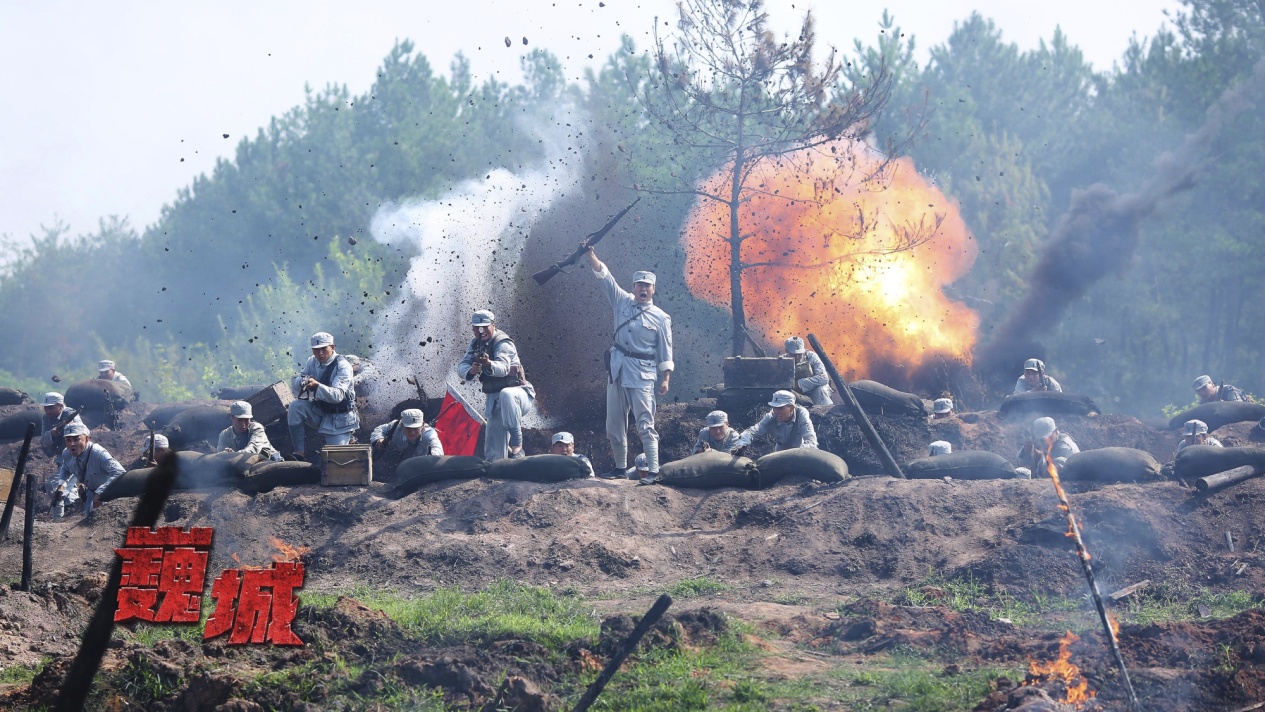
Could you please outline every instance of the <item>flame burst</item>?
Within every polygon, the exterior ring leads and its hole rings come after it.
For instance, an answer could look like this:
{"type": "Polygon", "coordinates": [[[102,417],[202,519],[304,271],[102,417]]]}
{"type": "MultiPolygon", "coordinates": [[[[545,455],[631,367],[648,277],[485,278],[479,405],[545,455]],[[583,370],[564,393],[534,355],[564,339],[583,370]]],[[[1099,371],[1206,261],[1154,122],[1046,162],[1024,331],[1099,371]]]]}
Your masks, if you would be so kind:
{"type": "MultiPolygon", "coordinates": [[[[934,355],[946,355],[969,364],[979,318],[971,309],[944,296],[941,288],[969,272],[978,250],[955,205],[917,173],[911,160],[902,158],[884,167],[882,156],[862,144],[843,140],[760,164],[746,181],[739,216],[742,233],[743,291],[747,321],[768,340],[780,344],[783,338],[813,331],[839,350],[832,355],[841,372],[852,371],[864,378],[879,364],[912,373],[934,355]]],[[[702,197],[691,211],[684,232],[687,286],[697,297],[719,306],[730,306],[729,205],[702,197]]],[[[699,190],[715,196],[730,196],[731,166],[709,178],[699,190]]]]}
{"type": "Polygon", "coordinates": [[[1047,664],[1030,660],[1028,671],[1029,684],[1052,679],[1058,680],[1067,687],[1063,702],[1080,706],[1096,697],[1096,692],[1088,690],[1088,681],[1081,676],[1078,666],[1070,662],[1071,653],[1070,646],[1080,640],[1079,636],[1068,630],[1060,641],[1058,659],[1047,664]]]}
{"type": "Polygon", "coordinates": [[[280,563],[301,561],[302,557],[310,552],[310,547],[303,546],[295,547],[290,545],[276,537],[270,537],[270,541],[274,547],[278,548],[279,553],[273,555],[273,561],[280,563]]]}

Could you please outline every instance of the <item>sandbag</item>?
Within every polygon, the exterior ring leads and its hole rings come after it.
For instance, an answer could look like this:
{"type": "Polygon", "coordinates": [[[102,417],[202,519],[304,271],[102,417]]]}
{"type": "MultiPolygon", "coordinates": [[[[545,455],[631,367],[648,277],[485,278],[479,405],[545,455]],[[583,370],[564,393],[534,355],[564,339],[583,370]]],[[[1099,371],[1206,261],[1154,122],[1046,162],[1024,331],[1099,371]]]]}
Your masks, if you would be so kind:
{"type": "Polygon", "coordinates": [[[802,448],[795,448],[767,454],[756,461],[758,473],[757,487],[761,488],[771,486],[787,476],[803,475],[824,483],[838,483],[850,477],[846,462],[839,456],[825,450],[802,448]]]}
{"type": "Polygon", "coordinates": [[[42,426],[42,420],[43,412],[41,408],[29,408],[12,413],[0,419],[0,441],[12,441],[24,439],[28,424],[35,424],[35,432],[33,440],[34,445],[38,447],[42,426]]]}
{"type": "Polygon", "coordinates": [[[661,484],[682,488],[711,489],[734,487],[753,489],[760,486],[759,472],[756,463],[749,458],[734,455],[713,450],[710,450],[662,465],[657,482],[661,484]]]}
{"type": "Polygon", "coordinates": [[[859,380],[849,385],[861,409],[867,413],[885,415],[904,415],[927,416],[926,405],[920,397],[914,394],[903,392],[872,380],[859,380]]]}
{"type": "Polygon", "coordinates": [[[105,411],[112,405],[115,411],[123,410],[131,399],[133,389],[118,380],[90,379],[72,384],[66,389],[64,396],[66,405],[76,410],[105,411]]]}
{"type": "Polygon", "coordinates": [[[196,406],[188,403],[171,403],[157,406],[152,410],[143,418],[143,422],[151,429],[158,430],[162,430],[178,415],[184,411],[196,406]]]}
{"type": "Polygon", "coordinates": [[[426,484],[446,480],[459,480],[472,479],[488,475],[489,463],[479,457],[467,456],[420,456],[405,460],[396,469],[394,486],[389,495],[398,499],[416,491],[426,484]]]}
{"type": "Polygon", "coordinates": [[[1233,447],[1220,447],[1205,445],[1192,445],[1183,449],[1175,458],[1173,474],[1178,478],[1186,480],[1193,480],[1247,465],[1265,467],[1265,448],[1255,446],[1233,447]]]}
{"type": "Polygon", "coordinates": [[[1145,451],[1126,447],[1108,447],[1078,452],[1069,456],[1060,473],[1060,479],[1065,481],[1090,482],[1140,482],[1159,481],[1161,466],[1154,456],[1145,451]]]}
{"type": "Polygon", "coordinates": [[[9,387],[0,387],[0,406],[9,405],[21,405],[27,403],[32,402],[28,394],[17,389],[9,387]]]}
{"type": "Polygon", "coordinates": [[[1005,396],[999,408],[999,417],[1009,420],[1031,420],[1041,417],[1056,417],[1070,415],[1078,415],[1083,416],[1101,412],[1092,399],[1085,395],[1048,391],[1033,391],[1005,396]]]}
{"type": "Polygon", "coordinates": [[[907,463],[902,470],[909,479],[939,479],[945,477],[962,480],[1012,479],[1015,475],[1015,468],[1003,457],[991,452],[976,450],[965,450],[942,455],[918,459],[907,463]]]}
{"type": "MultiPolygon", "coordinates": [[[[258,456],[246,453],[217,453],[208,455],[192,452],[177,452],[177,473],[172,490],[195,490],[240,485],[243,474],[258,460],[258,456]]],[[[126,497],[138,497],[143,493],[146,480],[155,468],[143,468],[126,472],[110,484],[102,495],[103,502],[126,497]]]]}
{"type": "Polygon", "coordinates": [[[202,441],[206,441],[213,447],[217,444],[219,432],[230,426],[230,406],[214,406],[194,406],[179,412],[163,430],[164,434],[168,437],[171,449],[178,450],[191,447],[202,441]]]}
{"type": "Polygon", "coordinates": [[[252,385],[232,387],[224,387],[220,389],[214,394],[217,399],[222,400],[234,401],[245,400],[259,392],[265,389],[270,388],[271,384],[266,384],[262,385],[252,385]]]}
{"type": "MultiPolygon", "coordinates": [[[[512,459],[499,459],[489,464],[486,477],[493,479],[538,482],[557,482],[574,479],[583,479],[589,477],[589,469],[581,460],[565,455],[544,454],[512,459]]],[[[397,469],[397,481],[401,478],[397,469]]]]}
{"type": "Polygon", "coordinates": [[[244,476],[241,487],[244,491],[258,493],[267,492],[279,486],[290,487],[300,485],[319,484],[321,480],[321,470],[319,466],[305,462],[282,461],[284,462],[267,461],[254,464],[244,476]]]}
{"type": "Polygon", "coordinates": [[[1179,414],[1170,420],[1168,426],[1170,430],[1181,429],[1188,420],[1200,420],[1207,424],[1210,432],[1216,430],[1226,424],[1249,421],[1259,421],[1265,417],[1265,405],[1241,401],[1218,401],[1200,405],[1179,414]]]}

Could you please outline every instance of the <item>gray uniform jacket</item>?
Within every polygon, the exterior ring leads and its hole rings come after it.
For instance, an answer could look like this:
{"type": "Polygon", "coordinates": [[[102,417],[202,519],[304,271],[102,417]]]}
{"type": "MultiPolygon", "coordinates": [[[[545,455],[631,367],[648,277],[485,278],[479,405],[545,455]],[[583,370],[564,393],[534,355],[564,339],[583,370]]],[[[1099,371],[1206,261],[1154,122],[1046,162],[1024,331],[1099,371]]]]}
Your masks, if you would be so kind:
{"type": "Polygon", "coordinates": [[[812,375],[798,379],[797,384],[799,390],[804,393],[810,393],[815,389],[825,387],[827,397],[830,393],[830,379],[826,373],[823,361],[815,352],[806,351],[804,355],[812,375]]]}
{"type": "Polygon", "coordinates": [[[632,294],[623,290],[618,284],[604,264],[601,271],[593,273],[600,282],[613,310],[615,332],[614,345],[608,353],[611,383],[630,388],[652,388],[659,372],[674,370],[671,319],[667,313],[653,304],[645,305],[638,304],[632,294]]]}
{"type": "Polygon", "coordinates": [[[732,426],[723,440],[719,441],[715,440],[711,435],[709,428],[705,427],[700,430],[692,451],[692,455],[703,451],[703,445],[706,444],[712,449],[717,451],[726,453],[731,452],[738,447],[741,436],[732,426]]]}
{"type": "MultiPolygon", "coordinates": [[[[1051,456],[1060,467],[1066,462],[1067,457],[1080,451],[1078,446],[1068,434],[1060,432],[1051,449],[1051,456]]],[[[1020,449],[1015,459],[1026,466],[1032,462],[1032,455],[1027,447],[1020,449]]],[[[1034,476],[1043,475],[1046,473],[1039,473],[1033,472],[1034,476]]]]}
{"type": "Polygon", "coordinates": [[[91,443],[78,458],[73,456],[68,448],[63,450],[61,457],[61,466],[53,486],[65,485],[66,502],[77,502],[76,485],[82,481],[89,492],[101,495],[108,485],[125,471],[122,465],[115,460],[105,448],[96,443],[91,443]]]}
{"type": "MultiPolygon", "coordinates": [[[[1017,380],[1013,393],[1014,394],[1026,393],[1036,389],[1029,387],[1025,379],[1021,376],[1017,380]]],[[[1062,392],[1062,387],[1056,379],[1048,375],[1045,377],[1048,382],[1048,390],[1051,392],[1062,392]]]]}
{"type": "Polygon", "coordinates": [[[1218,392],[1209,400],[1200,402],[1233,401],[1246,401],[1247,397],[1242,390],[1230,384],[1225,384],[1220,386],[1218,392]]]}
{"type": "MultiPolygon", "coordinates": [[[[384,454],[404,454],[410,446],[402,426],[397,427],[398,419],[383,424],[374,429],[370,437],[370,443],[375,444],[385,439],[390,432],[392,437],[385,447],[384,454]],[[394,427],[394,433],[391,432],[394,427]]],[[[444,451],[436,430],[432,427],[427,426],[423,428],[417,444],[407,456],[444,455],[444,451]]]]}
{"type": "Polygon", "coordinates": [[[805,407],[796,405],[794,418],[785,423],[779,422],[772,412],[768,413],[754,426],[741,433],[737,447],[746,447],[757,437],[768,434],[774,438],[776,451],[798,448],[817,449],[818,445],[816,434],[809,412],[805,407]]]}
{"type": "Polygon", "coordinates": [[[40,444],[49,455],[58,452],[65,448],[64,442],[55,442],[53,438],[53,430],[59,422],[69,424],[77,415],[77,411],[66,406],[59,418],[50,418],[46,413],[41,416],[41,428],[40,444]]]}
{"type": "Polygon", "coordinates": [[[580,461],[587,466],[588,470],[588,477],[595,477],[595,472],[591,462],[589,458],[585,456],[580,454],[575,454],[577,455],[570,456],[580,461]]]}
{"type": "MultiPolygon", "coordinates": [[[[322,434],[339,434],[352,431],[359,427],[359,417],[354,405],[354,375],[350,363],[334,354],[333,358],[337,360],[337,365],[328,385],[318,384],[310,397],[315,400],[333,405],[341,403],[350,396],[352,407],[347,413],[325,413],[318,431],[322,434]]],[[[292,386],[297,396],[303,377],[308,376],[319,380],[324,367],[314,356],[310,356],[292,386]]]]}
{"type": "MultiPolygon", "coordinates": [[[[1208,436],[1204,442],[1203,445],[1214,447],[1224,447],[1220,441],[1214,437],[1208,436]]],[[[1184,438],[1178,442],[1176,453],[1180,453],[1184,449],[1190,445],[1184,438]]]]}
{"type": "MultiPolygon", "coordinates": [[[[511,339],[506,339],[497,343],[489,354],[490,364],[485,372],[488,376],[499,377],[504,377],[509,375],[511,367],[517,366],[522,371],[523,367],[514,343],[511,339]]],[[[463,358],[456,368],[459,376],[465,383],[478,379],[477,375],[473,378],[466,377],[475,361],[475,355],[480,343],[477,339],[472,339],[463,358]]],[[[534,401],[535,395],[534,387],[528,382],[524,382],[521,387],[534,401]]]]}
{"type": "Polygon", "coordinates": [[[217,447],[218,452],[230,449],[236,452],[245,452],[268,457],[275,451],[268,438],[264,426],[257,422],[252,420],[247,432],[238,437],[231,426],[224,429],[219,435],[217,447]]]}

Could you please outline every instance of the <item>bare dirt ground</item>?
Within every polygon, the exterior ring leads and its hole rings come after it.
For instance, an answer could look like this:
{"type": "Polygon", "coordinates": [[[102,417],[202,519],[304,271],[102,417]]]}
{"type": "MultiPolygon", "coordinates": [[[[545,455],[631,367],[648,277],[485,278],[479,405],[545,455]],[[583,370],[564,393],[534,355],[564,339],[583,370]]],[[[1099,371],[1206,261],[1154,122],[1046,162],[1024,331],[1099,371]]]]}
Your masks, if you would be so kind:
{"type": "MultiPolygon", "coordinates": [[[[1026,603],[1048,596],[1080,597],[1087,590],[1049,480],[909,481],[862,475],[835,486],[791,478],[765,491],[698,491],[596,479],[547,484],[479,480],[435,483],[401,499],[390,498],[388,483],[361,488],[292,487],[253,496],[233,489],[176,493],[169,498],[162,524],[215,527],[210,572],[272,560],[271,536],[309,549],[305,592],[391,589],[409,597],[453,585],[474,590],[505,579],[581,596],[612,621],[644,610],[665,585],[694,578],[724,583],[723,593],[679,602],[663,635],[668,644],[697,645],[732,618],[753,625],[768,652],[767,674],[794,679],[893,649],[926,651],[959,666],[1018,666],[1056,655],[1060,635],[940,604],[932,579],[973,582],[1026,603]],[[918,606],[894,604],[909,587],[928,591],[918,606]]],[[[1173,482],[1092,486],[1071,495],[1104,592],[1139,582],[1206,592],[1265,592],[1265,480],[1252,480],[1205,498],[1173,482]]],[[[38,514],[33,535],[36,589],[30,594],[12,589],[21,569],[21,507],[0,557],[0,667],[43,667],[34,681],[10,686],[0,705],[35,706],[55,689],[99,595],[135,500],[105,502],[91,526],[38,514]]],[[[591,644],[562,663],[524,641],[423,649],[411,647],[388,618],[346,598],[331,609],[301,610],[300,637],[393,655],[393,678],[440,687],[448,704],[477,709],[500,698],[506,709],[557,709],[557,680],[613,653],[612,642],[591,644]],[[505,675],[523,679],[531,689],[510,706],[505,675]]],[[[1265,699],[1265,614],[1253,609],[1230,618],[1122,626],[1122,651],[1149,710],[1231,710],[1265,699]]],[[[110,650],[105,669],[117,669],[140,657],[152,668],[186,682],[173,696],[153,704],[168,709],[295,709],[296,700],[268,699],[228,704],[240,682],[269,669],[302,663],[314,646],[298,649],[229,649],[222,642],[196,643],[174,638],[151,646],[129,641],[110,650]]],[[[985,449],[1013,458],[1022,430],[981,412],[941,422],[877,417],[875,423],[901,462],[921,456],[928,441],[947,438],[959,449],[985,449]]],[[[1175,438],[1122,415],[1059,419],[1084,449],[1120,444],[1149,450],[1163,462],[1171,459],[1175,438]]],[[[1105,709],[1123,709],[1112,662],[1099,634],[1087,631],[1071,649],[1105,709]]],[[[850,417],[817,410],[824,447],[843,455],[855,473],[879,471],[850,417]]],[[[661,417],[665,453],[685,455],[710,403],[668,405],[661,417]]],[[[144,444],[143,404],[125,414],[118,430],[94,429],[94,438],[129,466],[144,444]]],[[[978,710],[1019,709],[1028,699],[1000,679],[978,710]]],[[[582,452],[593,451],[599,470],[610,464],[597,431],[574,428],[582,452]]],[[[1250,423],[1218,431],[1228,444],[1249,444],[1250,423]]],[[[51,476],[52,462],[37,453],[28,469],[38,480],[51,476]]],[[[0,465],[12,467],[18,444],[0,445],[0,465]]],[[[541,451],[548,433],[531,433],[528,450],[541,451]]]]}

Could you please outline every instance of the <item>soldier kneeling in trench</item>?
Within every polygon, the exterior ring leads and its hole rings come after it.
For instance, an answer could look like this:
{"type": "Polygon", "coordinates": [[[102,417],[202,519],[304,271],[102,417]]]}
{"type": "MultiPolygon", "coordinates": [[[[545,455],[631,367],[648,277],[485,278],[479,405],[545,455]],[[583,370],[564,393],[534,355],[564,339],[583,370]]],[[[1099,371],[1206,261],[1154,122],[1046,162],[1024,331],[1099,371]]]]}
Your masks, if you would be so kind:
{"type": "Polygon", "coordinates": [[[436,430],[425,423],[423,410],[418,409],[406,409],[401,412],[399,419],[385,423],[375,428],[370,437],[370,441],[375,458],[383,458],[388,465],[397,467],[401,462],[412,457],[432,455],[441,456],[445,454],[443,447],[436,430]]]}
{"type": "Polygon", "coordinates": [[[745,449],[756,438],[766,434],[773,436],[776,451],[798,448],[818,449],[818,442],[809,411],[804,407],[797,404],[794,393],[783,389],[774,393],[772,400],[767,404],[773,409],[755,425],[742,433],[734,450],[745,449]]]}
{"type": "Polygon", "coordinates": [[[230,408],[230,426],[219,433],[217,451],[257,454],[262,459],[281,461],[282,458],[279,453],[271,444],[263,425],[253,420],[253,410],[251,404],[245,401],[236,401],[230,408]]]}
{"type": "Polygon", "coordinates": [[[691,454],[695,454],[709,450],[716,450],[720,452],[730,453],[737,448],[740,435],[736,430],[730,428],[728,416],[725,411],[716,410],[709,413],[706,417],[706,427],[700,430],[691,454]]]}
{"type": "Polygon", "coordinates": [[[1080,451],[1078,446],[1070,436],[1060,431],[1052,417],[1042,417],[1034,420],[1030,428],[1031,440],[1018,452],[1017,461],[1033,463],[1031,473],[1038,476],[1047,472],[1049,460],[1061,471],[1069,456],[1080,451]]]}
{"type": "Polygon", "coordinates": [[[1204,421],[1195,419],[1186,421],[1184,425],[1183,436],[1177,445],[1176,453],[1180,454],[1182,450],[1191,445],[1206,445],[1214,447],[1223,447],[1222,443],[1216,438],[1209,435],[1208,426],[1204,421]]]}
{"type": "Polygon", "coordinates": [[[84,515],[89,516],[107,487],[126,470],[120,465],[103,446],[90,442],[90,431],[81,421],[75,420],[64,427],[64,439],[66,448],[61,457],[61,465],[57,478],[53,484],[52,514],[56,518],[63,517],[67,508],[82,500],[84,504],[84,515]]]}
{"type": "Polygon", "coordinates": [[[595,475],[592,464],[588,457],[575,453],[575,445],[574,436],[569,432],[562,431],[553,435],[551,440],[550,453],[574,458],[585,464],[588,469],[588,477],[594,477],[595,475]]]}

